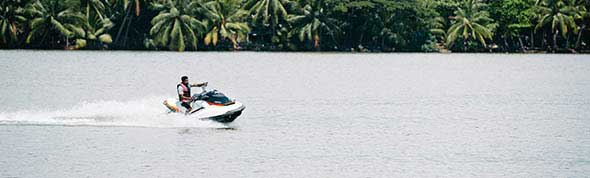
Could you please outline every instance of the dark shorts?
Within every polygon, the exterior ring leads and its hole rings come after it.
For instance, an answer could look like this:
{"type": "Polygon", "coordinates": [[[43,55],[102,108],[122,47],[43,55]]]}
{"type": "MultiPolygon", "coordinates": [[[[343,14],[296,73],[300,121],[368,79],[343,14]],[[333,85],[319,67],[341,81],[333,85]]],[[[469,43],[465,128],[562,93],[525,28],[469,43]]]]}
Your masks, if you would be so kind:
{"type": "Polygon", "coordinates": [[[186,109],[190,109],[191,107],[189,103],[187,102],[182,102],[181,105],[182,106],[186,108],[186,109]]]}

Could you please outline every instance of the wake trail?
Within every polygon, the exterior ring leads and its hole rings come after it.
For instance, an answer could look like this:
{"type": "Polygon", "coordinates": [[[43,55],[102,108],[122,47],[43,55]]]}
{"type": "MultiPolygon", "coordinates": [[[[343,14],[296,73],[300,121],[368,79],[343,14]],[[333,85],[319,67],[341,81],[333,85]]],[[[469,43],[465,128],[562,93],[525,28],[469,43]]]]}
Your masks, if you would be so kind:
{"type": "Polygon", "coordinates": [[[214,121],[197,119],[174,113],[169,114],[166,109],[162,104],[164,97],[150,97],[139,100],[129,101],[124,102],[118,101],[107,101],[85,102],[78,104],[74,107],[49,111],[39,111],[23,110],[14,112],[0,113],[0,125],[35,125],[78,126],[95,126],[144,127],[167,128],[190,128],[194,127],[203,128],[229,128],[226,124],[219,123],[214,121]]]}

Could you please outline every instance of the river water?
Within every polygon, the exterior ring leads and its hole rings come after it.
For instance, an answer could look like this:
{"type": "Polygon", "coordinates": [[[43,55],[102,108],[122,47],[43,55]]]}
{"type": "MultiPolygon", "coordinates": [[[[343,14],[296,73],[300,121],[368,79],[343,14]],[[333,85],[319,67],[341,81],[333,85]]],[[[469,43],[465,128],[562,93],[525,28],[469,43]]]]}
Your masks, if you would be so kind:
{"type": "Polygon", "coordinates": [[[99,51],[0,51],[0,177],[534,177],[588,177],[590,173],[590,55],[426,54],[400,54],[197,52],[192,53],[99,51]],[[217,89],[245,104],[247,109],[236,121],[228,125],[167,114],[162,102],[166,98],[175,97],[175,88],[181,75],[189,75],[191,82],[209,81],[209,88],[217,89]]]}

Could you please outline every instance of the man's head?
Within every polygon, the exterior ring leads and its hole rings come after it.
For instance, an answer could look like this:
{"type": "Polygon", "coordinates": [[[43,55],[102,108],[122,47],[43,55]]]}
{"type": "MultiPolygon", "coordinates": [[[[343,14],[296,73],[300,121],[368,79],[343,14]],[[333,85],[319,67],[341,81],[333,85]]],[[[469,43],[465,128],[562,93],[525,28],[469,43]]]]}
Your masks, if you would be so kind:
{"type": "Polygon", "coordinates": [[[188,84],[189,83],[188,78],[187,76],[182,76],[181,78],[181,82],[184,84],[188,84]]]}

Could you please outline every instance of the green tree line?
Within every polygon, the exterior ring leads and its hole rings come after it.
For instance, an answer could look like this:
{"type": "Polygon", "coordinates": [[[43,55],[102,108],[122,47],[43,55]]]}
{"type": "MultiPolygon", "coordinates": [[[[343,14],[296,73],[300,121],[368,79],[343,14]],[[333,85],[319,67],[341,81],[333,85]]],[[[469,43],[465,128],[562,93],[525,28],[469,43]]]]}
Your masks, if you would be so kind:
{"type": "Polygon", "coordinates": [[[451,51],[466,52],[521,52],[540,51],[563,52],[590,52],[590,12],[590,0],[1,0],[0,5],[0,49],[95,49],[139,50],[208,51],[231,50],[294,51],[351,51],[414,52],[451,51]]]}

